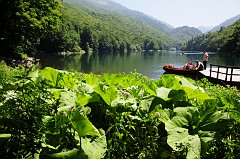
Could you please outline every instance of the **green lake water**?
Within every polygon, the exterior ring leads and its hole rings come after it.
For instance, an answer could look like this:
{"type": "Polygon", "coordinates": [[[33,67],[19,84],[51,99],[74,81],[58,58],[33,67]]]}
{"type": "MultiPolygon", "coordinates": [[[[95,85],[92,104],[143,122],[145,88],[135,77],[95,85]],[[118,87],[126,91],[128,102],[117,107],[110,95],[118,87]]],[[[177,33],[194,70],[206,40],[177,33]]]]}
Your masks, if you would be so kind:
{"type": "MultiPolygon", "coordinates": [[[[162,68],[164,64],[168,64],[172,65],[176,67],[182,67],[187,61],[191,61],[195,64],[196,59],[202,61],[203,52],[185,52],[182,56],[181,52],[171,51],[144,51],[140,52],[116,53],[111,52],[97,53],[79,55],[67,55],[41,54],[37,56],[40,58],[40,65],[42,68],[50,66],[51,67],[62,70],[75,71],[86,73],[102,74],[107,73],[120,73],[124,72],[127,73],[136,71],[150,78],[157,79],[161,77],[164,72],[162,68]]],[[[221,54],[212,52],[208,52],[209,56],[208,67],[210,63],[213,64],[231,66],[240,66],[240,56],[228,54],[221,54]]]]}

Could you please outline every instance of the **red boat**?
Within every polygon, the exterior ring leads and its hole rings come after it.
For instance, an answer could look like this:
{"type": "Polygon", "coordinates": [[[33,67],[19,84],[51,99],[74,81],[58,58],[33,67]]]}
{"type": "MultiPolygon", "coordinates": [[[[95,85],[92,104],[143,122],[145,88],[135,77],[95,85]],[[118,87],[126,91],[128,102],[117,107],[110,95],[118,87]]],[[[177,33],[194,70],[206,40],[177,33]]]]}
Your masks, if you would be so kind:
{"type": "Polygon", "coordinates": [[[190,69],[180,68],[176,68],[173,66],[166,64],[163,66],[163,70],[164,69],[166,73],[181,75],[193,76],[197,76],[199,72],[200,71],[198,71],[195,69],[190,69]]]}

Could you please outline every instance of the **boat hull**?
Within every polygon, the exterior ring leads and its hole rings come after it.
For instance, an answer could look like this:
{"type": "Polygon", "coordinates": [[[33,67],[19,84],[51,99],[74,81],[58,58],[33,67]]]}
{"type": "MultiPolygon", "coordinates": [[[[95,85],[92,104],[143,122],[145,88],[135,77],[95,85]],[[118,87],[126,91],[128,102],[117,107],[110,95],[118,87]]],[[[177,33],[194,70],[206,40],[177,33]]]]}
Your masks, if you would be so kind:
{"type": "Polygon", "coordinates": [[[165,71],[167,73],[180,75],[191,76],[197,76],[199,72],[196,70],[192,70],[180,68],[171,67],[167,66],[164,66],[163,68],[165,71]]]}

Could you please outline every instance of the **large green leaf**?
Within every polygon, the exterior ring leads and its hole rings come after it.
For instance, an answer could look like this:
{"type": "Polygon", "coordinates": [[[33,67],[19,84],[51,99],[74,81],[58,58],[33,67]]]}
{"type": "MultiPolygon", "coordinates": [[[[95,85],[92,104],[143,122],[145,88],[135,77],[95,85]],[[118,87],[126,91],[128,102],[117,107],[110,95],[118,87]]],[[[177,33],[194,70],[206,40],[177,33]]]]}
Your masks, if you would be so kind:
{"type": "Polygon", "coordinates": [[[174,109],[173,117],[165,123],[165,128],[168,133],[168,137],[167,142],[174,150],[179,151],[186,151],[187,155],[187,158],[200,158],[200,156],[204,156],[206,154],[209,142],[216,140],[218,140],[216,134],[220,132],[220,130],[228,129],[228,124],[230,117],[228,113],[219,111],[216,111],[216,108],[209,108],[208,106],[202,107],[200,112],[197,107],[179,107],[174,109]]]}
{"type": "Polygon", "coordinates": [[[59,102],[60,102],[59,106],[61,107],[66,106],[72,106],[72,107],[76,106],[77,96],[76,98],[76,93],[72,91],[65,91],[60,93],[60,97],[59,102]]]}
{"type": "Polygon", "coordinates": [[[154,99],[154,97],[150,96],[148,97],[147,97],[141,100],[141,103],[140,101],[139,107],[143,110],[147,112],[149,112],[152,102],[154,99]]]}
{"type": "Polygon", "coordinates": [[[48,80],[48,84],[52,86],[52,87],[56,87],[57,89],[58,85],[58,84],[61,78],[62,78],[62,74],[60,73],[56,70],[50,67],[46,67],[46,68],[40,71],[40,75],[44,76],[44,78],[48,80]]]}
{"type": "Polygon", "coordinates": [[[169,109],[163,109],[165,110],[161,110],[159,113],[160,117],[159,117],[161,122],[165,123],[166,122],[169,120],[170,120],[171,116],[171,110],[169,109]]]}
{"type": "Polygon", "coordinates": [[[77,103],[81,105],[82,106],[83,106],[87,105],[92,97],[91,95],[82,93],[81,92],[77,92],[76,94],[77,98],[77,103]]]}
{"type": "Polygon", "coordinates": [[[144,84],[144,90],[147,90],[145,91],[152,95],[156,96],[157,94],[155,93],[159,91],[157,91],[158,88],[156,83],[152,82],[149,84],[144,84]]]}
{"type": "Polygon", "coordinates": [[[226,127],[223,126],[227,126],[229,119],[230,121],[230,117],[229,113],[225,112],[224,113],[220,111],[218,111],[213,113],[212,113],[210,117],[206,119],[204,123],[201,123],[201,128],[202,130],[211,131],[217,131],[222,130],[226,127]]]}
{"type": "Polygon", "coordinates": [[[196,107],[177,107],[179,108],[175,108],[174,111],[177,117],[182,117],[187,120],[188,123],[192,125],[194,125],[198,123],[199,119],[199,115],[198,108],[196,107]]]}
{"type": "Polygon", "coordinates": [[[61,75],[62,77],[59,81],[58,85],[64,88],[67,88],[71,90],[74,90],[75,87],[78,83],[76,79],[74,78],[74,74],[69,72],[63,71],[65,72],[61,72],[61,75]]]}
{"type": "Polygon", "coordinates": [[[161,75],[160,81],[162,86],[166,88],[171,88],[176,89],[181,87],[181,85],[179,79],[175,78],[175,75],[171,74],[166,74],[162,76],[161,75]]]}
{"type": "Polygon", "coordinates": [[[172,89],[161,87],[159,88],[157,88],[156,92],[158,97],[162,98],[163,99],[168,99],[168,96],[170,92],[172,89]]]}
{"type": "Polygon", "coordinates": [[[178,79],[179,79],[180,82],[182,86],[185,86],[190,88],[194,90],[198,88],[199,87],[194,86],[192,82],[188,81],[191,80],[180,76],[175,77],[178,79]]]}
{"type": "Polygon", "coordinates": [[[185,91],[181,89],[175,90],[176,89],[172,89],[169,93],[169,96],[168,97],[170,98],[171,102],[175,103],[180,102],[187,102],[188,100],[187,95],[185,91]]]}
{"type": "MultiPolygon", "coordinates": [[[[50,154],[46,154],[46,152],[41,152],[40,157],[41,158],[46,159],[44,158],[55,159],[99,159],[104,158],[106,150],[107,150],[107,145],[106,138],[104,130],[101,129],[99,130],[100,134],[98,137],[91,138],[85,137],[81,138],[81,149],[83,150],[78,149],[74,149],[63,152],[54,153],[50,154]]],[[[75,136],[76,141],[79,141],[78,147],[79,145],[80,147],[80,138],[77,134],[77,136],[75,136]]],[[[53,137],[58,137],[55,135],[50,134],[48,135],[52,135],[52,139],[51,139],[54,143],[54,139],[53,137]]]]}
{"type": "Polygon", "coordinates": [[[88,159],[99,159],[104,158],[106,150],[107,150],[107,145],[106,138],[104,130],[100,129],[99,131],[101,135],[100,136],[93,139],[91,138],[83,138],[82,141],[82,148],[84,151],[84,152],[88,157],[88,159]]]}
{"type": "Polygon", "coordinates": [[[117,90],[113,87],[108,87],[103,85],[99,85],[94,88],[95,92],[97,92],[108,105],[111,106],[113,101],[116,99],[117,99],[118,94],[117,90]]]}
{"type": "Polygon", "coordinates": [[[193,135],[190,135],[188,129],[182,127],[188,126],[187,120],[183,118],[177,117],[176,117],[169,121],[168,121],[165,123],[167,132],[168,132],[168,136],[167,141],[168,145],[172,147],[174,151],[186,151],[187,153],[187,158],[190,159],[200,158],[201,150],[201,144],[199,136],[197,134],[193,135]]]}
{"type": "Polygon", "coordinates": [[[90,94],[94,92],[94,86],[92,85],[81,82],[82,83],[78,84],[75,88],[77,92],[78,91],[82,93],[90,94]]]}
{"type": "Polygon", "coordinates": [[[122,92],[118,93],[118,95],[116,99],[111,102],[112,107],[123,106],[132,105],[136,104],[136,99],[131,95],[127,92],[122,92]]]}
{"type": "Polygon", "coordinates": [[[93,85],[91,86],[98,85],[98,83],[99,83],[103,80],[100,78],[101,77],[93,74],[84,74],[84,77],[86,81],[86,83],[91,85],[93,85]]]}
{"type": "Polygon", "coordinates": [[[48,82],[49,85],[56,88],[67,88],[71,90],[73,90],[77,84],[77,80],[74,78],[74,74],[66,71],[62,71],[58,70],[48,67],[44,68],[46,69],[41,70],[39,74],[45,78],[48,82]]]}
{"type": "Polygon", "coordinates": [[[70,150],[63,152],[56,153],[50,154],[40,154],[40,157],[38,158],[43,159],[88,159],[88,156],[84,154],[84,152],[80,150],[75,148],[75,149],[70,150]]]}
{"type": "Polygon", "coordinates": [[[168,137],[167,142],[175,151],[186,151],[187,155],[187,158],[191,159],[194,158],[200,158],[202,154],[206,152],[207,147],[207,143],[213,140],[214,138],[214,133],[212,133],[204,132],[200,130],[201,120],[200,114],[197,107],[179,107],[174,109],[174,117],[170,120],[168,120],[165,124],[165,128],[168,133],[168,137]]]}
{"type": "Polygon", "coordinates": [[[199,89],[193,89],[189,87],[185,87],[187,86],[183,87],[184,92],[185,91],[188,98],[189,99],[199,99],[204,100],[215,99],[211,97],[210,97],[204,92],[203,92],[199,89]]]}
{"type": "Polygon", "coordinates": [[[86,116],[81,115],[80,112],[76,111],[75,111],[71,113],[70,120],[74,128],[78,133],[79,137],[84,137],[88,135],[93,137],[98,136],[100,136],[99,132],[95,127],[89,120],[86,116]]]}

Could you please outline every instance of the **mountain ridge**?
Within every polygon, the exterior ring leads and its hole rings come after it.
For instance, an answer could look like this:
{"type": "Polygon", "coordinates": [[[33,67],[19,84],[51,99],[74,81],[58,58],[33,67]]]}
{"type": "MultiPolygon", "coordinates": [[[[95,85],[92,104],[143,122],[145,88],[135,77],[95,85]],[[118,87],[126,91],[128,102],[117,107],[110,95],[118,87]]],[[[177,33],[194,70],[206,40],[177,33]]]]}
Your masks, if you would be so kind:
{"type": "Polygon", "coordinates": [[[215,27],[216,26],[199,26],[197,29],[201,31],[202,33],[206,33],[215,27]]]}
{"type": "Polygon", "coordinates": [[[191,38],[202,34],[202,32],[196,28],[192,27],[186,28],[186,26],[182,27],[179,27],[175,28],[169,24],[139,11],[132,10],[122,5],[110,0],[65,0],[65,3],[71,4],[77,6],[81,8],[84,8],[92,11],[96,11],[104,13],[113,14],[119,14],[125,16],[144,22],[153,27],[166,34],[167,35],[171,35],[175,36],[181,40],[187,40],[191,39],[191,38]],[[185,30],[181,30],[181,28],[183,29],[185,30]],[[186,35],[183,34],[187,33],[186,34],[186,35]]]}
{"type": "Polygon", "coordinates": [[[229,26],[233,24],[240,19],[240,14],[237,15],[231,18],[226,20],[217,26],[216,26],[212,29],[208,32],[211,32],[218,31],[219,30],[223,27],[225,27],[229,26]]]}
{"type": "Polygon", "coordinates": [[[105,9],[105,11],[109,11],[109,13],[117,13],[123,15],[128,16],[135,19],[143,21],[163,32],[167,33],[171,32],[172,29],[174,29],[174,27],[167,23],[157,19],[153,17],[139,11],[132,10],[122,5],[110,0],[65,0],[65,3],[69,3],[70,4],[75,5],[81,8],[91,8],[98,9],[99,12],[99,8],[101,9],[105,9]]]}

